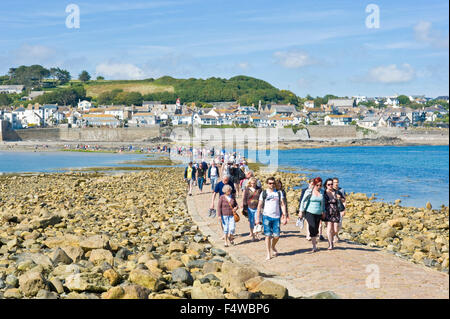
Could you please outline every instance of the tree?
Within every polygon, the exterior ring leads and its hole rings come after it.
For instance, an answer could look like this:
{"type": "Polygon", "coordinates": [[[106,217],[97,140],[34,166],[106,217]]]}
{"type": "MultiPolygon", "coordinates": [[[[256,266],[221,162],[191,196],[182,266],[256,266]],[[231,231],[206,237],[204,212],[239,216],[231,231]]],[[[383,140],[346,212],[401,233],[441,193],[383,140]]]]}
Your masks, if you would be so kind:
{"type": "Polygon", "coordinates": [[[0,106],[8,106],[13,102],[11,98],[6,94],[0,94],[0,106]]]}
{"type": "Polygon", "coordinates": [[[408,96],[404,95],[400,95],[397,97],[397,101],[398,100],[400,105],[407,105],[411,104],[411,102],[408,96]]]}
{"type": "Polygon", "coordinates": [[[59,84],[62,85],[69,82],[71,80],[71,76],[69,72],[66,70],[58,68],[51,68],[50,71],[51,76],[59,81],[59,84]]]}
{"type": "Polygon", "coordinates": [[[79,75],[79,80],[83,82],[85,82],[89,81],[91,77],[87,71],[85,70],[83,70],[79,75]]]}
{"type": "Polygon", "coordinates": [[[101,81],[99,80],[104,80],[106,79],[102,76],[97,76],[96,80],[101,81]]]}

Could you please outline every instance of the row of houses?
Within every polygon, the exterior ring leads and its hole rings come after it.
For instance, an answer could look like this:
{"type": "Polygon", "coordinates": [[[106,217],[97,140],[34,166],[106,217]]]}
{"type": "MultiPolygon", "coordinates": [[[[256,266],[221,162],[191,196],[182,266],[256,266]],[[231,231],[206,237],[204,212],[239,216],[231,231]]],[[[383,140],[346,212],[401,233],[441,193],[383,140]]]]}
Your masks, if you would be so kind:
{"type": "Polygon", "coordinates": [[[447,110],[439,105],[420,109],[402,108],[395,107],[380,109],[369,108],[364,106],[356,106],[353,99],[335,99],[319,107],[309,104],[300,110],[295,105],[275,104],[244,106],[231,102],[215,103],[212,108],[200,108],[193,105],[181,104],[179,100],[174,104],[164,104],[159,101],[145,101],[142,106],[128,106],[118,105],[94,107],[90,101],[79,101],[78,106],[74,108],[65,106],[30,104],[26,107],[0,109],[0,119],[5,119],[9,121],[14,129],[33,127],[46,127],[66,124],[72,127],[100,126],[117,127],[121,126],[136,127],[142,127],[156,125],[250,125],[256,127],[283,127],[291,125],[308,124],[314,124],[338,126],[357,124],[366,128],[381,127],[404,127],[420,125],[427,121],[431,122],[448,114],[447,110]]]}

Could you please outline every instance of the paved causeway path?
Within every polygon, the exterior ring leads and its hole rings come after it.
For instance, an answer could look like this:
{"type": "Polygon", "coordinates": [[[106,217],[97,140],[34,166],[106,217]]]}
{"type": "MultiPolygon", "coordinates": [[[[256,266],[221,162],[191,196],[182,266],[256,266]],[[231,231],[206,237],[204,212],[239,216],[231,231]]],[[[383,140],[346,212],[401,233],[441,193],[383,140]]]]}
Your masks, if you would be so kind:
{"type": "MultiPolygon", "coordinates": [[[[264,240],[253,242],[247,237],[249,233],[248,220],[241,215],[241,221],[237,223],[235,245],[225,249],[218,218],[208,218],[208,211],[211,201],[210,185],[205,185],[204,194],[199,194],[197,188],[192,196],[187,197],[188,209],[193,219],[214,246],[226,250],[234,261],[249,265],[272,279],[288,288],[290,295],[295,297],[312,295],[316,293],[331,290],[343,298],[386,298],[390,299],[405,298],[449,298],[449,275],[402,259],[384,251],[355,243],[345,242],[338,243],[336,250],[327,251],[327,242],[318,243],[319,251],[311,254],[311,243],[305,239],[304,229],[301,233],[299,228],[295,226],[295,218],[291,219],[288,224],[282,227],[282,234],[277,247],[279,256],[266,261],[264,240]],[[379,275],[379,288],[368,288],[366,283],[377,285],[377,271],[379,275]]],[[[242,205],[242,198],[238,198],[238,204],[242,205]]],[[[218,199],[216,195],[216,206],[218,199]]]]}

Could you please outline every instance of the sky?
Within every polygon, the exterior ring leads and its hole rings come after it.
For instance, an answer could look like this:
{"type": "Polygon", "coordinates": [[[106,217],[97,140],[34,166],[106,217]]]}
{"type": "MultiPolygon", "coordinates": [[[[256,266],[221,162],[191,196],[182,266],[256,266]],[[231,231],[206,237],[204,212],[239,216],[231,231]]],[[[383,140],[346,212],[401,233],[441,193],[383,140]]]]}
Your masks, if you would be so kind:
{"type": "Polygon", "coordinates": [[[215,77],[228,78],[239,75],[252,76],[266,81],[280,89],[288,89],[300,96],[333,94],[339,96],[389,96],[397,94],[436,96],[449,94],[449,4],[447,0],[395,1],[323,0],[319,1],[287,0],[147,0],[126,1],[120,0],[40,0],[1,0],[0,24],[0,74],[7,74],[10,67],[38,64],[48,67],[59,67],[70,71],[74,79],[84,69],[94,78],[101,75],[108,79],[134,79],[157,78],[167,75],[179,78],[204,78],[215,77]]]}

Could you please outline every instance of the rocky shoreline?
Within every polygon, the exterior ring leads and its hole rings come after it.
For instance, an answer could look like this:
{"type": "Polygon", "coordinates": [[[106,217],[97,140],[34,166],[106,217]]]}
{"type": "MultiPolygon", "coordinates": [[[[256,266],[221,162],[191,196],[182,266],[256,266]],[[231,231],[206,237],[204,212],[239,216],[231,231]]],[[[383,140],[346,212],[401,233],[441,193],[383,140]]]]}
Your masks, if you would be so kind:
{"type": "MultiPolygon", "coordinates": [[[[208,299],[243,299],[288,298],[287,289],[264,278],[255,270],[233,263],[225,251],[212,246],[192,221],[186,207],[185,188],[181,168],[154,168],[144,172],[115,175],[102,175],[90,173],[60,174],[41,174],[33,176],[1,176],[0,182],[0,298],[81,299],[173,299],[183,298],[208,299]]],[[[323,293],[316,298],[325,298],[323,293]]]]}
{"type": "MultiPolygon", "coordinates": [[[[0,176],[0,298],[91,299],[125,299],[232,298],[251,299],[290,297],[287,289],[265,278],[255,270],[232,262],[224,250],[213,247],[192,220],[187,210],[182,168],[150,168],[144,172],[110,175],[90,173],[40,174],[29,176],[0,176]]],[[[448,216],[448,206],[439,210],[401,207],[399,201],[394,205],[375,201],[364,194],[349,194],[346,214],[340,238],[384,249],[401,257],[448,273],[448,216]]],[[[287,193],[291,222],[295,222],[295,215],[301,190],[293,188],[307,181],[305,176],[288,172],[275,172],[275,176],[282,179],[287,193]]],[[[332,293],[318,294],[315,298],[337,297],[332,293]]],[[[270,175],[262,170],[256,175],[263,180],[270,175]]]]}

